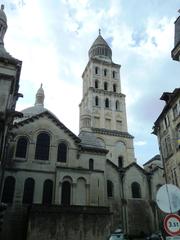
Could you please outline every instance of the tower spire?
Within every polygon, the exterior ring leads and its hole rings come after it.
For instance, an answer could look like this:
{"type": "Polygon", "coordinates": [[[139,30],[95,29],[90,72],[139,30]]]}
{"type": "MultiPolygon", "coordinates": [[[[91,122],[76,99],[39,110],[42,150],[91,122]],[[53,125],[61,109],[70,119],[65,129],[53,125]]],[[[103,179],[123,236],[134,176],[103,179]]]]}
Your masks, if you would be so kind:
{"type": "Polygon", "coordinates": [[[89,57],[90,59],[95,58],[104,59],[102,60],[110,61],[111,63],[112,59],[112,53],[111,49],[108,44],[103,38],[101,35],[101,29],[99,29],[99,34],[95,41],[94,42],[89,50],[89,57]]]}
{"type": "Polygon", "coordinates": [[[44,91],[42,87],[42,82],[40,86],[40,87],[37,92],[36,95],[35,107],[36,106],[44,106],[44,97],[45,99],[44,91]]]}

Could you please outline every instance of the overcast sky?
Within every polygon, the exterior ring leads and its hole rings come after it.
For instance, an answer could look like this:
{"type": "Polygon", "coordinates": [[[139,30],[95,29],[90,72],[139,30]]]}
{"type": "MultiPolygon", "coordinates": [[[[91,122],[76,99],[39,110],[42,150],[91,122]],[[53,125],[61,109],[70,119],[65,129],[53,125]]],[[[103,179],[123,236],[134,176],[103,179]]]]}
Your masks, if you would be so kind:
{"type": "Polygon", "coordinates": [[[135,155],[138,163],[142,164],[158,153],[158,146],[156,137],[151,134],[153,125],[165,104],[159,99],[164,91],[173,91],[175,87],[180,87],[180,63],[171,60],[171,51],[174,45],[174,21],[179,15],[177,11],[180,7],[180,0],[174,0],[54,0],[4,0],[0,2],[5,5],[5,10],[8,20],[8,29],[5,38],[5,48],[12,56],[23,61],[20,83],[20,91],[25,97],[18,100],[17,109],[21,110],[27,107],[34,105],[36,93],[42,82],[45,93],[45,107],[51,111],[71,130],[78,135],[79,131],[79,106],[82,96],[82,73],[88,61],[88,51],[91,45],[98,35],[98,31],[100,27],[102,35],[112,49],[113,61],[121,65],[121,75],[122,93],[126,94],[126,102],[129,133],[134,136],[135,155]]]}

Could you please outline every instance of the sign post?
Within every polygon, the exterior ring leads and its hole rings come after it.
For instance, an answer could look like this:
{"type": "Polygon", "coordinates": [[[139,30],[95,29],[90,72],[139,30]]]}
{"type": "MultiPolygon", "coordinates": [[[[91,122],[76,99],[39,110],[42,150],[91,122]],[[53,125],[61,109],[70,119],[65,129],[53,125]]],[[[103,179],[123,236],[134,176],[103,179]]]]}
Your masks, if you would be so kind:
{"type": "Polygon", "coordinates": [[[168,235],[169,234],[171,236],[179,236],[180,234],[180,216],[176,214],[169,214],[165,217],[164,222],[164,228],[168,235]]]}

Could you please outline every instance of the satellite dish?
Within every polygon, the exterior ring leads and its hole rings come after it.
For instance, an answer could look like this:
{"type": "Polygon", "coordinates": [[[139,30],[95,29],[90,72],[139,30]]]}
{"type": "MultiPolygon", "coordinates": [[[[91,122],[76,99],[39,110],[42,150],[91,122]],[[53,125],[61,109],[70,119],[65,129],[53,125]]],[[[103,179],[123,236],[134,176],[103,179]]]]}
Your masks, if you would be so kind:
{"type": "Polygon", "coordinates": [[[159,189],[156,196],[156,202],[158,206],[163,212],[170,213],[174,213],[180,210],[180,190],[177,186],[170,184],[166,184],[159,188],[159,189]]]}

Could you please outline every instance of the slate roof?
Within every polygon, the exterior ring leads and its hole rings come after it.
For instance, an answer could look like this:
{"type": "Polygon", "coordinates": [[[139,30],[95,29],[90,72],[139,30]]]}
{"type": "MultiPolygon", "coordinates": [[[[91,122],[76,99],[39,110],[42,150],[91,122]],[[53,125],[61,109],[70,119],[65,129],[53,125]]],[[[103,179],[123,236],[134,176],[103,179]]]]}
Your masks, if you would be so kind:
{"type": "Polygon", "coordinates": [[[96,137],[94,133],[85,131],[81,131],[79,135],[79,137],[81,140],[80,146],[83,148],[90,149],[98,150],[106,152],[108,152],[108,151],[101,143],[96,137]]]}
{"type": "Polygon", "coordinates": [[[144,166],[154,161],[161,161],[160,155],[158,154],[156,155],[144,164],[142,165],[144,166]]]}

